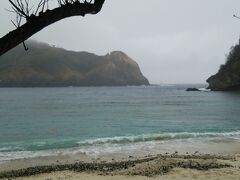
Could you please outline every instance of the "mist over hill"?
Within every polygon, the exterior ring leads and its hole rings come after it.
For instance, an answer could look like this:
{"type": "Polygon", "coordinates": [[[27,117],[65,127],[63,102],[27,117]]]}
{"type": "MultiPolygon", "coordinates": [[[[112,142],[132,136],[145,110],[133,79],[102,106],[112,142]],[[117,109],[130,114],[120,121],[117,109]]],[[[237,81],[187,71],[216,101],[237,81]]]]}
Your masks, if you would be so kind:
{"type": "Polygon", "coordinates": [[[0,57],[0,87],[54,87],[77,86],[114,86],[137,85],[149,85],[148,80],[143,76],[137,63],[123,52],[117,51],[112,52],[104,56],[99,56],[92,53],[84,52],[79,52],[69,51],[62,48],[58,48],[47,44],[30,40],[27,43],[29,50],[25,52],[21,44],[20,45],[6,54],[0,57]]]}

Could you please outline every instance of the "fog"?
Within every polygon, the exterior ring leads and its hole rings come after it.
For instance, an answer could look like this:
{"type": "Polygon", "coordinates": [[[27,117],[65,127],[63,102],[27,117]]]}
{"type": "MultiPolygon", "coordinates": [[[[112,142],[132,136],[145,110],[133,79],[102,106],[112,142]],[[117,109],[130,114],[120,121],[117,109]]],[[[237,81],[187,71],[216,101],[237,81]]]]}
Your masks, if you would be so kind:
{"type": "MultiPolygon", "coordinates": [[[[217,72],[219,66],[225,62],[225,57],[231,46],[238,42],[240,29],[240,20],[233,18],[233,14],[240,14],[240,0],[201,0],[196,1],[190,0],[133,0],[107,0],[102,10],[98,15],[88,15],[85,17],[74,17],[63,20],[52,25],[46,28],[31,38],[71,50],[82,51],[88,51],[96,54],[103,55],[114,50],[121,50],[137,61],[144,75],[154,84],[165,83],[204,83],[209,76],[217,72]]],[[[0,37],[14,29],[10,20],[14,18],[14,14],[4,10],[9,8],[8,0],[0,1],[0,37]]]]}

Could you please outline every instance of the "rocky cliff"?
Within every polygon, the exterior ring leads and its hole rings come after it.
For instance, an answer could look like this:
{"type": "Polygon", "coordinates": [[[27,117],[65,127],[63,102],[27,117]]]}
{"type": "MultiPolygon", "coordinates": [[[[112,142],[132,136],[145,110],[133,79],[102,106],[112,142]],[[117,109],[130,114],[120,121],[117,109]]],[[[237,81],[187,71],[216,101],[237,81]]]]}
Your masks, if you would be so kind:
{"type": "Polygon", "coordinates": [[[0,57],[0,87],[54,87],[77,86],[114,86],[137,85],[149,85],[148,80],[143,76],[137,63],[125,54],[123,52],[117,51],[111,53],[104,56],[98,56],[94,54],[86,52],[78,52],[68,51],[64,49],[55,47],[42,43],[31,41],[27,42],[29,49],[26,53],[21,45],[19,46],[8,53],[0,57]]]}
{"type": "Polygon", "coordinates": [[[219,69],[218,73],[210,77],[207,81],[209,84],[209,89],[216,91],[225,91],[240,90],[240,44],[237,44],[231,48],[231,50],[227,58],[225,65],[221,65],[220,69],[219,69]]]}

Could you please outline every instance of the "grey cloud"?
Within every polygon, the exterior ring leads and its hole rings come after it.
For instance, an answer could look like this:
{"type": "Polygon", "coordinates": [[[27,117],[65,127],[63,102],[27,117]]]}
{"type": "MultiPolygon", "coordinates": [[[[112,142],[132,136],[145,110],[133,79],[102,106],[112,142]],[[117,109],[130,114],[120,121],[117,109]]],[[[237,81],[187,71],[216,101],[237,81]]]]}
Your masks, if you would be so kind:
{"type": "MultiPolygon", "coordinates": [[[[135,59],[139,64],[143,72],[152,83],[204,83],[206,78],[217,71],[220,64],[224,63],[226,54],[231,46],[237,42],[239,37],[240,21],[231,17],[235,13],[240,13],[240,0],[180,0],[107,0],[101,13],[93,16],[89,15],[84,18],[78,17],[71,18],[64,20],[52,25],[32,37],[32,38],[69,49],[80,51],[89,51],[98,54],[105,54],[113,50],[121,50],[125,52],[135,59]]],[[[7,5],[6,1],[1,1],[0,22],[1,22],[0,35],[8,32],[12,27],[9,20],[10,16],[3,8],[7,5]]]]}

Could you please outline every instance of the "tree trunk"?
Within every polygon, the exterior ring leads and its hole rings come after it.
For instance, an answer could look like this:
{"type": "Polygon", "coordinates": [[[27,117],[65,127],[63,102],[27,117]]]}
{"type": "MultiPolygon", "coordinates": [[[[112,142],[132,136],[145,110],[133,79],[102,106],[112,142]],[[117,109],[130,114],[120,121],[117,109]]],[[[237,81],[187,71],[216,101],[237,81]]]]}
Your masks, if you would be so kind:
{"type": "Polygon", "coordinates": [[[97,14],[101,9],[105,0],[94,0],[96,1],[92,4],[88,3],[81,3],[77,1],[76,3],[72,4],[67,4],[52,10],[48,10],[38,16],[32,16],[28,18],[26,23],[15,30],[12,31],[0,39],[0,56],[2,55],[19,44],[23,42],[36,33],[49,25],[50,25],[62,19],[73,16],[84,16],[87,14],[97,14]]]}

